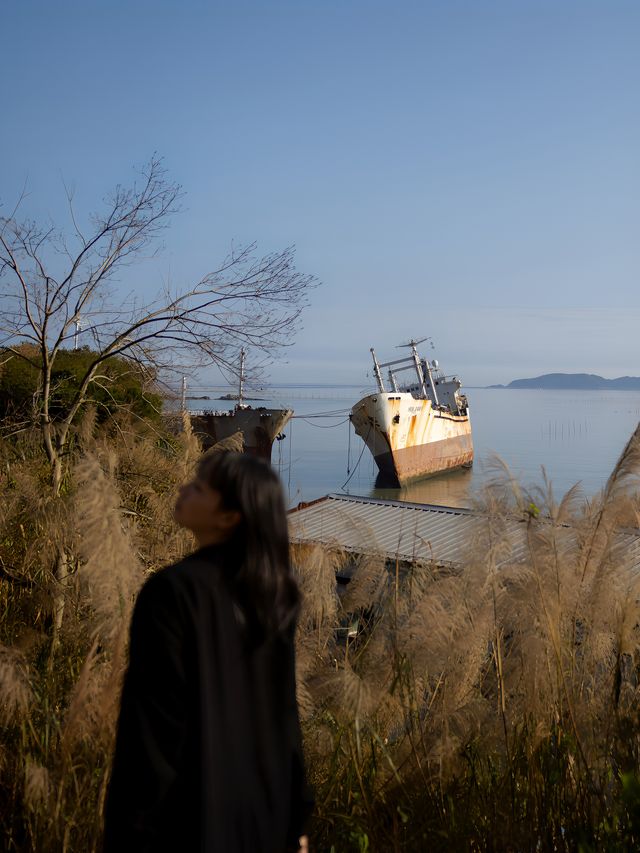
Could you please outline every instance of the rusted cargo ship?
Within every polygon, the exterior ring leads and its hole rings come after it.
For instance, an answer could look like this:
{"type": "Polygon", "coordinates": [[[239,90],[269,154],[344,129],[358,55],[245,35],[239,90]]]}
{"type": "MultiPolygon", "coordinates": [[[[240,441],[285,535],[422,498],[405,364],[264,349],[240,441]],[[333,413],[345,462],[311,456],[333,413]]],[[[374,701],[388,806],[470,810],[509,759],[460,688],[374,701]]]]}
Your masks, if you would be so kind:
{"type": "MultiPolygon", "coordinates": [[[[193,433],[200,439],[204,450],[238,432],[242,432],[244,444],[244,452],[270,460],[274,440],[284,438],[282,431],[293,415],[293,411],[289,409],[253,407],[244,403],[245,364],[245,350],[241,349],[240,356],[239,383],[236,405],[230,410],[217,411],[203,410],[190,412],[193,433]]],[[[186,408],[186,384],[183,380],[183,409],[186,408]]],[[[225,399],[234,399],[229,394],[225,399]]]]}
{"type": "Polygon", "coordinates": [[[457,377],[446,377],[435,360],[431,362],[418,356],[417,345],[423,341],[411,340],[407,345],[411,351],[410,356],[379,364],[373,349],[371,351],[378,391],[363,398],[352,407],[350,418],[356,433],[363,439],[374,457],[383,479],[399,485],[445,471],[471,465],[473,461],[473,447],[469,409],[466,396],[460,393],[461,383],[457,377]],[[409,370],[414,374],[409,381],[399,384],[396,374],[409,370]],[[385,387],[382,371],[388,367],[388,387],[385,387]]]}
{"type": "Polygon", "coordinates": [[[238,404],[229,411],[198,411],[190,413],[193,432],[200,440],[204,450],[237,432],[242,432],[245,452],[270,460],[274,440],[280,437],[285,426],[293,415],[293,410],[261,407],[254,408],[243,404],[238,404]]]}

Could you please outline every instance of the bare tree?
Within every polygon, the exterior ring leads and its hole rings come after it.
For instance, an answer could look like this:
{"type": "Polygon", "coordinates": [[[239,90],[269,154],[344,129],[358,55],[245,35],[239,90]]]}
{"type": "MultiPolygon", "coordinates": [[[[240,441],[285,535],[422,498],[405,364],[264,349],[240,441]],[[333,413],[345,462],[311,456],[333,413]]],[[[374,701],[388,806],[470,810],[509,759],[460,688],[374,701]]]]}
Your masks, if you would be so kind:
{"type": "Polygon", "coordinates": [[[39,372],[40,386],[37,398],[38,423],[52,472],[53,492],[58,495],[63,475],[63,460],[73,420],[89,398],[91,385],[100,380],[100,366],[113,355],[129,359],[157,374],[163,370],[181,370],[208,362],[226,368],[235,364],[241,345],[267,354],[290,341],[314,277],[295,271],[292,247],[259,258],[254,244],[232,251],[219,267],[183,290],[165,287],[154,301],[140,301],[133,295],[117,305],[107,287],[117,271],[141,257],[154,243],[179,205],[180,187],[168,180],[160,160],[153,157],[141,174],[142,180],[130,188],[118,186],[107,200],[105,213],[92,216],[90,234],[79,226],[71,193],[67,194],[72,225],[71,236],[18,219],[16,213],[0,219],[0,344],[6,352],[31,363],[39,372]],[[58,352],[77,341],[80,327],[82,340],[95,353],[78,385],[73,402],[57,420],[51,414],[52,373],[58,352]]]}
{"type": "MultiPolygon", "coordinates": [[[[19,203],[11,215],[0,218],[0,351],[2,356],[26,360],[36,370],[39,380],[34,406],[44,450],[51,467],[53,499],[60,494],[72,424],[83,406],[91,399],[92,385],[105,381],[105,362],[112,357],[127,359],[156,376],[170,369],[181,371],[208,363],[231,368],[242,345],[268,355],[290,342],[309,288],[316,282],[313,277],[295,271],[292,247],[260,258],[254,244],[232,251],[219,267],[185,288],[164,287],[154,300],[139,299],[133,293],[119,303],[109,286],[118,272],[151,251],[179,205],[181,189],[169,180],[159,158],[152,158],[141,174],[141,179],[129,188],[118,186],[106,200],[104,212],[91,217],[88,230],[80,226],[71,194],[67,193],[71,223],[70,234],[18,218],[19,203]],[[60,352],[77,344],[81,329],[82,344],[87,344],[92,355],[67,408],[53,416],[52,405],[54,367],[60,352]]],[[[52,658],[62,622],[70,556],[63,543],[55,556],[55,582],[52,658]]]]}

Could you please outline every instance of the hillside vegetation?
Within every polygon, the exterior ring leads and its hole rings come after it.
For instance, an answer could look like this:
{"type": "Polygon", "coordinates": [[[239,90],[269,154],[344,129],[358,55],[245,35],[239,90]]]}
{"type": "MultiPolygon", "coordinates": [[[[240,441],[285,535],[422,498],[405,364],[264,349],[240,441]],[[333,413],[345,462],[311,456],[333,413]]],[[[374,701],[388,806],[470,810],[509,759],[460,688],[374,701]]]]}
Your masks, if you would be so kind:
{"type": "MultiPolygon", "coordinates": [[[[105,360],[98,376],[92,384],[89,402],[93,404],[97,421],[102,422],[124,406],[132,414],[153,422],[159,422],[163,397],[153,389],[153,374],[131,361],[113,356],[105,360]]],[[[28,422],[30,418],[38,416],[35,404],[41,393],[41,370],[32,363],[38,364],[38,352],[34,346],[22,345],[16,349],[24,358],[18,357],[7,350],[0,349],[0,419],[28,422]]],[[[64,416],[70,408],[76,394],[80,380],[97,354],[87,346],[76,350],[59,350],[52,373],[52,386],[50,404],[50,413],[53,418],[64,416]]]]}

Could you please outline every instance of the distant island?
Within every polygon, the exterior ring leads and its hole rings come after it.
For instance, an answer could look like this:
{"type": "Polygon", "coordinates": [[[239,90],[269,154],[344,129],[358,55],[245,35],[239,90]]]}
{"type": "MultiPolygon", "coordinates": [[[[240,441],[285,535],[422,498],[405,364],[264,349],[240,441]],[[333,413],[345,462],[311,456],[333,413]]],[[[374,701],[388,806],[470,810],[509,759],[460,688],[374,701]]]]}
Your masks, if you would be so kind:
{"type": "Polygon", "coordinates": [[[506,385],[491,385],[487,388],[526,389],[571,390],[626,390],[636,391],[640,390],[640,377],[624,376],[609,380],[598,375],[582,373],[571,374],[565,373],[551,373],[532,378],[516,379],[506,385]]]}

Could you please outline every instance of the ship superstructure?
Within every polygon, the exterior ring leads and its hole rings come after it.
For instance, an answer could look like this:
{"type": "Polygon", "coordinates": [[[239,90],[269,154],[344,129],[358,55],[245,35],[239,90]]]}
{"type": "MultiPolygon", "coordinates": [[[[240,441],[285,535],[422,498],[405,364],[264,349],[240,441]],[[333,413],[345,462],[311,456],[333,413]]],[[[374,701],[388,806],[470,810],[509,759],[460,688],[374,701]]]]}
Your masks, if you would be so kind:
{"type": "Polygon", "coordinates": [[[378,392],[366,396],[353,406],[350,416],[356,433],[364,440],[373,455],[381,474],[390,481],[402,485],[407,482],[459,467],[472,465],[473,447],[468,402],[466,396],[460,392],[461,382],[456,376],[446,377],[437,362],[421,358],[416,349],[420,341],[411,340],[406,346],[411,350],[408,356],[379,364],[372,347],[373,366],[378,392]],[[397,375],[409,371],[409,378],[402,381],[397,375]],[[386,385],[382,375],[384,369],[388,369],[386,385]]]}

